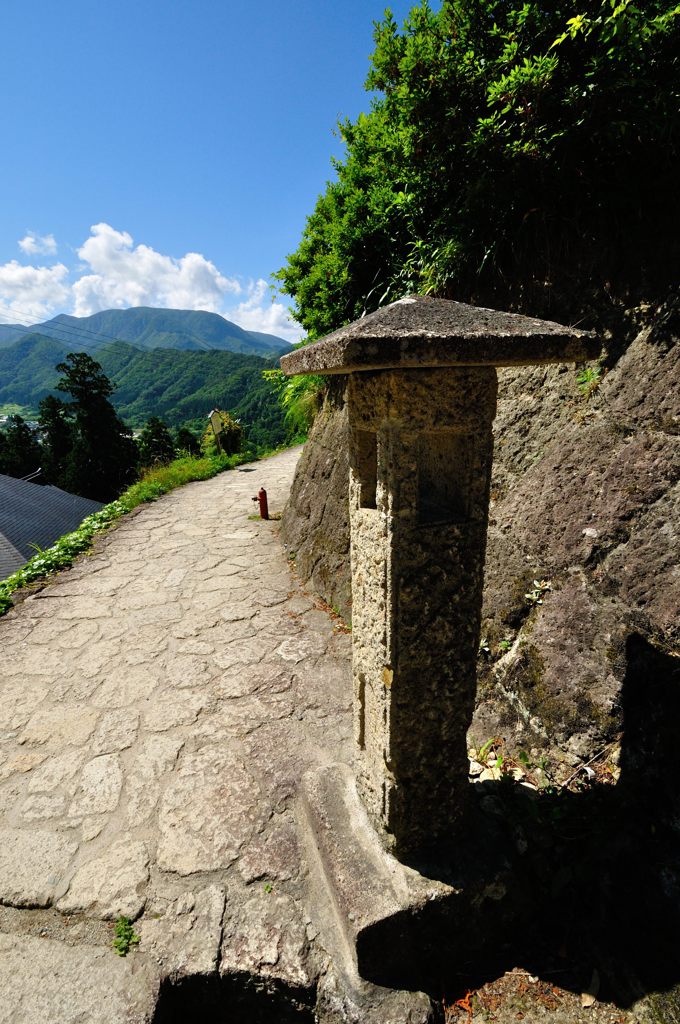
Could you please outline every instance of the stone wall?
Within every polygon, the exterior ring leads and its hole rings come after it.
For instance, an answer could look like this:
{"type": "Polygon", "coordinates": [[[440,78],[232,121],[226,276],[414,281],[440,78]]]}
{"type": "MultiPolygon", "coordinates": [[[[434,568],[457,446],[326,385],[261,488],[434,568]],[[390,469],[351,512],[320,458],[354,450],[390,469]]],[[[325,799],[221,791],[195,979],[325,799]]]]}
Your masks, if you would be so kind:
{"type": "Polygon", "coordinates": [[[559,748],[568,763],[592,754],[624,728],[624,684],[628,671],[629,638],[639,635],[665,647],[679,647],[680,579],[677,566],[680,543],[680,344],[649,328],[641,332],[590,398],[578,392],[573,371],[506,373],[496,427],[497,476],[487,555],[484,624],[490,656],[482,668],[475,737],[498,731],[527,746],[542,736],[546,745],[559,748]],[[534,580],[549,582],[551,589],[537,595],[534,580]]]}
{"type": "Polygon", "coordinates": [[[284,543],[301,579],[310,586],[348,622],[351,618],[351,582],[350,577],[348,488],[349,482],[348,441],[348,427],[344,401],[346,377],[331,378],[328,392],[300,459],[290,497],[282,518],[281,533],[284,543]]]}
{"type": "MultiPolygon", "coordinates": [[[[500,371],[499,409],[495,425],[495,463],[486,568],[479,695],[471,739],[475,743],[500,735],[512,749],[546,748],[564,763],[564,770],[618,737],[624,724],[625,704],[635,704],[629,681],[641,678],[638,636],[655,652],[679,651],[680,574],[677,566],[680,547],[680,335],[668,309],[641,331],[589,395],[582,394],[573,368],[541,368],[500,371]],[[631,643],[636,652],[636,671],[630,669],[631,643]]],[[[282,525],[285,542],[296,557],[299,572],[323,598],[351,619],[348,537],[346,418],[342,383],[334,382],[305,450],[282,525]]]]}

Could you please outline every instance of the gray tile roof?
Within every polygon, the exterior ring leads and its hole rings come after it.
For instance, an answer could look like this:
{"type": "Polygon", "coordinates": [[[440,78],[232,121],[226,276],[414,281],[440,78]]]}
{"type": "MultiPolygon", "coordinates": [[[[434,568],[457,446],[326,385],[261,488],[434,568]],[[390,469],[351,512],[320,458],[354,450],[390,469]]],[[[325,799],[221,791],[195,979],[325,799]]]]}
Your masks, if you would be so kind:
{"type": "Polygon", "coordinates": [[[0,580],[11,574],[35,554],[35,547],[47,548],[61,536],[77,528],[84,518],[102,507],[101,503],[70,494],[52,485],[40,485],[0,474],[0,580]]]}
{"type": "Polygon", "coordinates": [[[16,571],[26,560],[21,554],[7,539],[0,531],[0,580],[5,579],[16,571]]]}

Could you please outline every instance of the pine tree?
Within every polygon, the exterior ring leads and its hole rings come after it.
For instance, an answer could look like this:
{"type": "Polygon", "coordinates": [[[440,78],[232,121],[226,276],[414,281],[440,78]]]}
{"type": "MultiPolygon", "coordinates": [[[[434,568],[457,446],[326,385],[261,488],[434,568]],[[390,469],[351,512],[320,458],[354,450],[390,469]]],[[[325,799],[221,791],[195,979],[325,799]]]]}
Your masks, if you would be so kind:
{"type": "Polygon", "coordinates": [[[73,444],[63,464],[63,486],[72,492],[104,502],[110,501],[135,479],[137,471],[138,451],[131,432],[120,419],[108,399],[115,389],[98,363],[85,353],[71,353],[56,368],[63,375],[58,382],[57,389],[72,396],[73,401],[66,404],[73,431],[73,444]]]}
{"type": "Polygon", "coordinates": [[[42,435],[43,459],[43,475],[46,482],[64,487],[64,476],[66,464],[74,443],[74,428],[69,416],[69,406],[62,400],[50,395],[41,401],[39,407],[39,423],[42,435]]]}
{"type": "Polygon", "coordinates": [[[157,417],[151,416],[145,425],[138,439],[141,466],[152,467],[158,465],[164,465],[172,461],[175,457],[175,449],[171,435],[165,423],[157,417]]]}

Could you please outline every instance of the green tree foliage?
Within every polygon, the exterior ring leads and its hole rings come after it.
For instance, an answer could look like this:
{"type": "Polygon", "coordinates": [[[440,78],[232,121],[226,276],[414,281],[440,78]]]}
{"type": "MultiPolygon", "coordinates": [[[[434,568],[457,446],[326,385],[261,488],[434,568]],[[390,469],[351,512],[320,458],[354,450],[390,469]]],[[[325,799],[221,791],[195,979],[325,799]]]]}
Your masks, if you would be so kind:
{"type": "Polygon", "coordinates": [[[8,416],[5,428],[0,431],[0,473],[17,478],[26,476],[41,468],[42,460],[42,450],[35,433],[20,415],[8,416]]]}
{"type": "MultiPolygon", "coordinates": [[[[221,424],[221,429],[219,433],[219,450],[226,455],[232,455],[240,452],[243,441],[243,433],[240,423],[228,412],[217,409],[221,424]]],[[[205,455],[213,457],[219,454],[218,447],[213,427],[209,424],[204,433],[201,442],[201,449],[205,455]]]]}
{"type": "Polygon", "coordinates": [[[176,432],[175,439],[175,447],[178,452],[185,452],[194,457],[199,456],[201,452],[201,448],[199,439],[191,430],[186,427],[182,427],[176,432]]]}
{"type": "Polygon", "coordinates": [[[69,414],[69,407],[64,401],[53,396],[48,396],[39,403],[39,424],[42,436],[43,462],[43,469],[46,482],[50,482],[58,485],[61,476],[62,470],[74,444],[74,426],[69,414]]]}
{"type": "Polygon", "coordinates": [[[411,291],[571,318],[600,316],[607,304],[661,296],[677,278],[680,264],[680,193],[676,181],[680,143],[680,5],[664,0],[558,0],[551,4],[513,0],[446,0],[436,14],[425,0],[411,12],[402,30],[388,12],[375,31],[375,48],[366,85],[375,95],[369,113],[339,125],[347,155],[335,165],[337,180],[329,183],[308,220],[299,246],[276,276],[285,291],[295,298],[295,314],[313,339],[411,291]]]}
{"type": "Polygon", "coordinates": [[[64,413],[71,425],[71,448],[58,463],[56,483],[68,491],[104,502],[110,501],[135,479],[138,459],[137,447],[129,430],[119,418],[109,400],[114,388],[98,363],[85,353],[71,353],[56,368],[62,375],[57,384],[58,390],[71,395],[72,401],[64,404],[64,413]]]}
{"type": "Polygon", "coordinates": [[[264,370],[262,375],[278,396],[285,415],[285,421],[294,437],[305,438],[318,411],[326,379],[319,375],[310,375],[287,377],[280,369],[264,370]]]}
{"type": "Polygon", "coordinates": [[[157,417],[151,416],[145,425],[138,439],[140,462],[143,467],[147,468],[167,464],[175,458],[175,448],[172,437],[165,423],[157,417]]]}

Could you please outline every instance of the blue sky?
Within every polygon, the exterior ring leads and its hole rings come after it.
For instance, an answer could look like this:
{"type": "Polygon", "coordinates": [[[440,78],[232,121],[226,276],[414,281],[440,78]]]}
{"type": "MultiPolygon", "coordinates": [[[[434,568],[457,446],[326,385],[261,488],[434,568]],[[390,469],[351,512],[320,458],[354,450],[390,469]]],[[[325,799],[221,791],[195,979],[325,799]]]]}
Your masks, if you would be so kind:
{"type": "MultiPolygon", "coordinates": [[[[373,21],[383,17],[385,0],[259,0],[114,0],[2,0],[0,15],[3,158],[0,162],[0,321],[35,321],[62,311],[85,314],[113,306],[164,305],[214,309],[249,327],[293,337],[298,332],[286,322],[285,299],[272,305],[264,283],[298,244],[305,218],[331,174],[330,156],[342,152],[333,131],[338,118],[353,118],[371,102],[363,88],[372,42],[373,21]]],[[[395,0],[390,7],[400,22],[414,4],[395,0]]]]}

